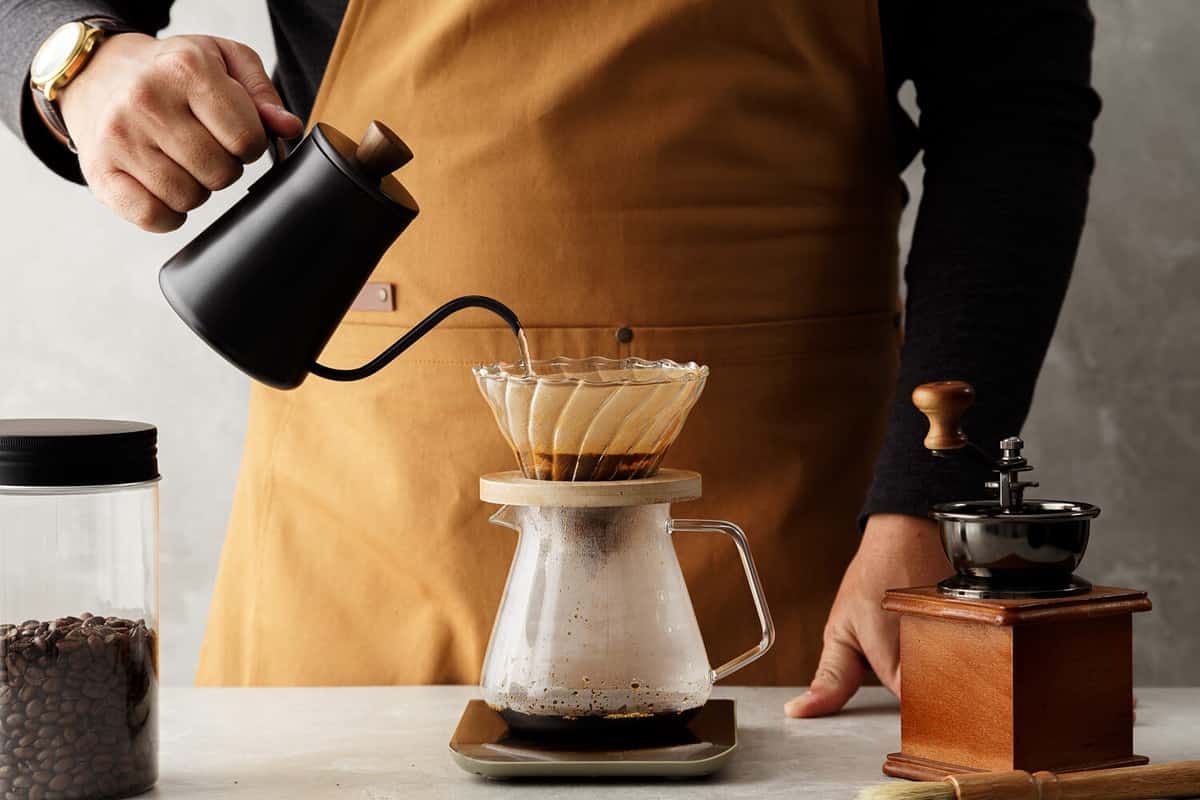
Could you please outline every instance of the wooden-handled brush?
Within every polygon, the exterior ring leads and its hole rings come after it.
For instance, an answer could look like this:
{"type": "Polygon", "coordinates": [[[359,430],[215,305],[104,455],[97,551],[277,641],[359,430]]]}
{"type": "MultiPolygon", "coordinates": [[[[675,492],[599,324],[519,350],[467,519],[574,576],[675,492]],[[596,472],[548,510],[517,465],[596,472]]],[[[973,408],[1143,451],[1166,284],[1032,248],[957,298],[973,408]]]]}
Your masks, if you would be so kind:
{"type": "Polygon", "coordinates": [[[1194,760],[1142,766],[1059,774],[1047,772],[1030,773],[1022,771],[965,774],[950,776],[939,782],[883,784],[863,790],[858,796],[859,800],[1150,800],[1154,798],[1176,798],[1200,796],[1200,761],[1194,760]]]}

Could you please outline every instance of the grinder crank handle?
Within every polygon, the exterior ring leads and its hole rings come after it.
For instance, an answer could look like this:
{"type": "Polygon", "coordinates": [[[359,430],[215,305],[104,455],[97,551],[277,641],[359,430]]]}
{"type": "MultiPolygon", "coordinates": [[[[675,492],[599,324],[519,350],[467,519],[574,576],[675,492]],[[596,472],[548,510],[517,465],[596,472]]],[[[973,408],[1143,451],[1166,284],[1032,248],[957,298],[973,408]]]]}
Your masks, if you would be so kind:
{"type": "Polygon", "coordinates": [[[715,520],[681,519],[670,519],[667,524],[668,532],[723,533],[732,539],[738,551],[751,591],[752,597],[759,620],[761,637],[758,644],[738,656],[711,670],[712,682],[719,681],[756,660],[767,652],[775,641],[775,628],[766,601],[762,584],[752,558],[747,537],[740,527],[730,522],[715,520]]]}
{"type": "Polygon", "coordinates": [[[961,418],[974,402],[975,390],[969,383],[962,381],[940,381],[917,386],[912,393],[912,404],[928,418],[929,430],[924,440],[924,447],[935,452],[963,449],[970,441],[962,428],[961,418]]]}
{"type": "Polygon", "coordinates": [[[972,385],[963,381],[940,381],[917,386],[912,393],[912,402],[929,420],[929,429],[923,444],[935,456],[944,457],[964,451],[998,475],[998,480],[985,483],[986,488],[997,490],[1001,508],[1006,511],[1021,509],[1024,489],[1038,486],[1037,482],[1020,481],[1015,476],[1033,469],[1020,452],[1025,443],[1018,437],[1009,437],[1000,442],[1001,456],[998,460],[969,439],[962,429],[961,418],[974,402],[975,391],[972,385]]]}
{"type": "Polygon", "coordinates": [[[923,442],[924,446],[936,456],[945,457],[964,450],[992,470],[998,470],[998,464],[994,458],[968,438],[962,427],[961,421],[964,414],[974,404],[975,392],[973,385],[964,381],[951,380],[928,383],[917,386],[910,395],[914,406],[926,416],[929,422],[929,430],[923,442]]]}
{"type": "Polygon", "coordinates": [[[1194,760],[1158,764],[1056,774],[1044,771],[1031,774],[1023,771],[966,774],[950,776],[946,779],[954,788],[958,800],[1150,800],[1154,798],[1180,798],[1200,795],[1200,761],[1194,760]]]}

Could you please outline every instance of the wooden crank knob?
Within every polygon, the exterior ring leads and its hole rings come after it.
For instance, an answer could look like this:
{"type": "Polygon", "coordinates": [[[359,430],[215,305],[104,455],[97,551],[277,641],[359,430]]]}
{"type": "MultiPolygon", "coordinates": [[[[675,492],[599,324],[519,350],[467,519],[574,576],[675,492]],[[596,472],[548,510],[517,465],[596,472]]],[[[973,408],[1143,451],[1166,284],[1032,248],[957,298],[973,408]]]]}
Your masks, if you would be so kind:
{"type": "Polygon", "coordinates": [[[382,178],[410,161],[413,157],[413,153],[398,135],[381,122],[377,120],[370,123],[356,149],[355,157],[364,172],[375,178],[382,178]]]}
{"type": "Polygon", "coordinates": [[[962,416],[974,402],[975,392],[971,384],[961,381],[943,381],[919,385],[912,393],[912,402],[929,420],[929,431],[924,440],[924,447],[935,451],[960,449],[968,445],[968,438],[961,426],[962,416]]]}

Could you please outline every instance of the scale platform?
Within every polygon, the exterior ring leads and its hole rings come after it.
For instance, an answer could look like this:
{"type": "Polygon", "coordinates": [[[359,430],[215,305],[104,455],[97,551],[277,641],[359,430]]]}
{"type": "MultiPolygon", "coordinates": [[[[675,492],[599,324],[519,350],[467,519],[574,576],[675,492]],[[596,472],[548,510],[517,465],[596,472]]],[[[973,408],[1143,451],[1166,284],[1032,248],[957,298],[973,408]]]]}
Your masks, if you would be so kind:
{"type": "Polygon", "coordinates": [[[515,737],[501,716],[481,699],[468,702],[449,745],[453,759],[465,771],[491,779],[555,778],[697,778],[715,773],[727,763],[737,747],[736,705],[732,699],[711,699],[680,732],[677,738],[651,746],[601,749],[567,749],[515,737]]]}

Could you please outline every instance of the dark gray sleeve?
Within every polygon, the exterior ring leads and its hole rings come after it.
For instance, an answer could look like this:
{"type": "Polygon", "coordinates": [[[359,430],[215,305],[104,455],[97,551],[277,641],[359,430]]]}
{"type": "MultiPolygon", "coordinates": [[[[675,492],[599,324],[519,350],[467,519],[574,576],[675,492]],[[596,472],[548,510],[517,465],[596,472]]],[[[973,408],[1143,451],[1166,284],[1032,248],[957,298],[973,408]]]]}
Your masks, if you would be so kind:
{"type": "Polygon", "coordinates": [[[924,516],[932,503],[986,497],[983,483],[991,476],[971,459],[937,459],[923,449],[926,419],[911,406],[910,393],[917,384],[943,379],[964,379],[976,385],[978,399],[963,423],[974,442],[996,454],[1000,438],[1020,433],[1069,281],[1084,220],[1093,161],[1090,141],[1100,102],[1090,83],[1094,21],[1084,0],[973,0],[912,0],[894,5],[889,73],[895,66],[915,85],[920,112],[919,136],[924,155],[924,188],[905,274],[907,287],[906,335],[887,435],[863,515],[888,512],[924,516]]]}
{"type": "Polygon", "coordinates": [[[171,0],[0,0],[0,119],[19,138],[49,167],[63,177],[79,183],[83,182],[76,157],[60,144],[45,127],[35,109],[30,95],[28,69],[37,48],[54,29],[67,22],[92,17],[110,17],[153,34],[167,25],[171,0]]]}

